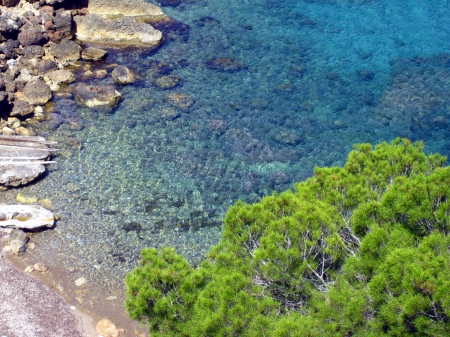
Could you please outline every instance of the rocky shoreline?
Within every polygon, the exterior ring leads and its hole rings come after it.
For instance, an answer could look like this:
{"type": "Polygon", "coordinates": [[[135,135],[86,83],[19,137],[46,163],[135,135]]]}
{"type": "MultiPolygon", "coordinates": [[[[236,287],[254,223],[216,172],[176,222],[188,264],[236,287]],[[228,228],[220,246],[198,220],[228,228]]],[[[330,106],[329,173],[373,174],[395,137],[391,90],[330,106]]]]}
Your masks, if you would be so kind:
{"type": "MultiPolygon", "coordinates": [[[[123,85],[135,82],[138,77],[124,65],[108,64],[104,61],[109,49],[126,47],[153,48],[159,45],[163,35],[146,21],[163,22],[168,19],[158,7],[142,1],[128,0],[115,1],[111,0],[68,1],[62,0],[0,0],[0,135],[11,137],[31,139],[42,129],[51,131],[66,122],[73,131],[84,129],[83,122],[71,113],[77,105],[101,111],[110,111],[121,101],[121,95],[114,85],[92,84],[91,80],[111,76],[114,84],[123,85]]],[[[2,247],[0,259],[5,255],[12,264],[0,260],[0,281],[4,286],[0,294],[2,299],[0,326],[0,334],[9,336],[49,336],[55,333],[59,336],[92,335],[96,333],[105,336],[129,335],[125,329],[117,328],[100,314],[89,313],[96,323],[84,321],[84,328],[71,317],[71,309],[75,311],[75,306],[64,305],[56,293],[63,295],[63,288],[52,289],[55,293],[51,295],[50,290],[37,280],[28,277],[25,273],[35,273],[46,285],[65,283],[44,263],[39,262],[29,265],[30,253],[35,245],[30,240],[32,234],[18,229],[0,229],[2,247]],[[51,320],[44,317],[52,314],[43,309],[39,295],[47,296],[44,306],[52,303],[54,308],[61,307],[51,320]],[[12,289],[18,287],[28,290],[37,289],[30,297],[10,296],[12,289]],[[19,331],[15,322],[18,314],[30,320],[16,323],[26,327],[19,331]],[[12,308],[7,298],[14,298],[20,305],[12,308]]],[[[0,227],[24,228],[15,222],[26,222],[27,211],[17,211],[14,207],[46,209],[39,206],[0,206],[0,227]]],[[[0,191],[26,184],[30,179],[0,181],[0,191]]],[[[110,317],[124,323],[124,310],[120,303],[111,307],[110,317]]],[[[77,279],[74,286],[81,289],[73,291],[78,295],[87,280],[77,279]]],[[[0,163],[0,171],[6,174],[5,163],[0,163]]],[[[134,335],[144,336],[134,327],[134,335]]],[[[52,205],[41,205],[52,210],[52,205]]],[[[131,322],[127,330],[131,333],[131,322]]],[[[122,327],[129,324],[126,320],[122,327]]]]}
{"type": "Polygon", "coordinates": [[[76,104],[87,107],[109,110],[117,105],[122,97],[114,86],[102,85],[91,85],[87,83],[90,79],[106,77],[108,73],[106,69],[115,67],[111,74],[115,83],[123,85],[134,82],[136,77],[127,67],[102,64],[102,69],[91,71],[91,66],[105,58],[107,51],[96,47],[118,48],[130,46],[148,48],[153,48],[159,44],[162,38],[162,33],[143,21],[163,21],[168,19],[162,12],[160,8],[143,1],[126,1],[106,1],[102,0],[80,1],[48,0],[30,0],[24,1],[2,0],[0,8],[0,134],[13,135],[32,136],[36,134],[35,129],[44,124],[51,129],[57,127],[64,120],[69,118],[69,123],[78,124],[68,116],[64,116],[64,109],[52,106],[52,99],[59,98],[64,105],[76,104]]]}

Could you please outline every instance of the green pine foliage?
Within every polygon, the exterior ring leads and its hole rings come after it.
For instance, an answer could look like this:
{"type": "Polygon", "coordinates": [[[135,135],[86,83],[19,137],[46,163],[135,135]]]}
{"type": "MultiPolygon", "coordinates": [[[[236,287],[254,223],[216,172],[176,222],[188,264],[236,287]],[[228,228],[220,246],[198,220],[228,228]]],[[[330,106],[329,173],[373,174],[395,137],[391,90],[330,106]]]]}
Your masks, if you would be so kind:
{"type": "Polygon", "coordinates": [[[435,154],[427,156],[423,153],[423,144],[397,139],[389,144],[383,142],[374,148],[368,144],[355,145],[344,167],[316,168],[313,177],[295,185],[295,189],[263,198],[257,203],[249,205],[239,201],[229,209],[225,217],[221,242],[210,250],[206,261],[194,269],[172,249],[143,249],[141,263],[126,278],[126,307],[130,317],[148,322],[151,336],[413,336],[450,336],[450,169],[444,166],[446,158],[435,154]]]}

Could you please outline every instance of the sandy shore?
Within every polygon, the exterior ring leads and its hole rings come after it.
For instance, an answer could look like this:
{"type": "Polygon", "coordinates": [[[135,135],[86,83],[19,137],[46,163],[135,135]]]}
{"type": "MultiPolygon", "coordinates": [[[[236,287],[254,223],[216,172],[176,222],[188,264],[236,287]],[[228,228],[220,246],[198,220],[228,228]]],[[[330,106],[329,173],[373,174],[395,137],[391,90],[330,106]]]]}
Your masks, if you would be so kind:
{"type": "Polygon", "coordinates": [[[82,288],[86,299],[95,294],[98,299],[94,305],[77,301],[80,297],[80,289],[74,289],[73,281],[66,277],[55,267],[44,273],[37,272],[29,273],[24,272],[26,267],[36,262],[32,251],[28,251],[23,255],[18,257],[9,252],[5,252],[2,248],[6,243],[5,239],[6,233],[0,230],[0,337],[102,337],[96,330],[96,326],[99,321],[105,318],[113,322],[117,327],[120,337],[143,337],[148,336],[146,326],[128,318],[124,309],[122,296],[112,302],[101,298],[105,295],[93,287],[82,288]]]}
{"type": "Polygon", "coordinates": [[[85,337],[98,336],[95,330],[95,323],[93,318],[81,312],[75,307],[71,307],[58,295],[38,279],[27,275],[17,269],[2,256],[0,258],[0,335],[10,337],[85,337]]]}

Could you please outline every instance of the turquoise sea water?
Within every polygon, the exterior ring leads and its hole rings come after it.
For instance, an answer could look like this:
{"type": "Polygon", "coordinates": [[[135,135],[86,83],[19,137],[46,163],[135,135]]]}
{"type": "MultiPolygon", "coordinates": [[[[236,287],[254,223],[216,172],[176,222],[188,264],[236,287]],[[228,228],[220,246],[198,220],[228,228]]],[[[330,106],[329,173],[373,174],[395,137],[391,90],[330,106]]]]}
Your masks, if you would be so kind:
{"type": "MultiPolygon", "coordinates": [[[[59,141],[63,150],[45,178],[25,188],[20,192],[51,198],[61,219],[56,229],[33,236],[43,254],[56,252],[54,264],[76,267],[75,273],[110,284],[115,277],[120,284],[123,274],[133,267],[142,247],[172,245],[192,263],[199,263],[210,246],[219,240],[221,220],[227,208],[238,199],[254,202],[264,195],[291,188],[293,183],[311,176],[314,166],[342,165],[354,143],[390,141],[398,136],[425,141],[426,151],[450,155],[450,26],[448,18],[450,2],[440,0],[418,1],[323,0],[311,1],[278,0],[230,1],[208,0],[186,0],[177,7],[163,7],[164,12],[180,23],[171,25],[160,48],[152,52],[135,50],[110,53],[106,62],[126,65],[141,77],[135,85],[117,87],[124,98],[115,111],[106,114],[75,107],[70,101],[56,100],[54,112],[85,126],[80,132],[67,121],[55,130],[37,129],[38,133],[59,141]],[[188,94],[195,102],[188,110],[177,109],[166,102],[165,96],[172,92],[188,94]],[[164,91],[156,87],[153,81],[166,74],[179,76],[180,86],[164,91]],[[233,72],[211,67],[211,59],[232,58],[233,72]]],[[[4,193],[5,200],[16,198],[17,190],[4,193]]],[[[110,76],[94,83],[111,84],[110,76]]]]}

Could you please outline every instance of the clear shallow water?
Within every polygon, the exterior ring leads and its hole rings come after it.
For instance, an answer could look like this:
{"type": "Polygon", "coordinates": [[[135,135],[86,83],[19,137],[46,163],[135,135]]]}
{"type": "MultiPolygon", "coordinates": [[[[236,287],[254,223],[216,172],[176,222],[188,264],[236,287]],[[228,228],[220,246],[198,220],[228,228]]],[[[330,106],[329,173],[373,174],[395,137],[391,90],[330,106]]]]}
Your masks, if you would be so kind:
{"type": "MultiPolygon", "coordinates": [[[[33,238],[42,254],[54,256],[54,263],[76,269],[75,273],[117,287],[124,274],[132,268],[142,247],[172,245],[193,263],[199,263],[210,246],[219,240],[221,220],[226,209],[238,199],[253,202],[275,190],[284,190],[311,175],[314,166],[342,165],[354,143],[389,141],[398,136],[425,141],[427,152],[450,153],[449,130],[450,56],[450,26],[446,20],[450,7],[446,1],[346,1],[202,1],[190,0],[175,8],[164,7],[165,13],[183,23],[175,33],[169,33],[161,48],[151,53],[138,52],[111,53],[107,61],[126,65],[139,74],[140,80],[134,85],[118,87],[124,98],[112,115],[68,107],[71,117],[85,125],[82,131],[74,131],[67,122],[54,131],[39,130],[40,134],[59,141],[63,150],[45,178],[20,192],[51,198],[61,219],[56,229],[40,233],[33,238]],[[223,72],[207,68],[206,61],[222,57],[232,58],[242,67],[238,72],[223,72]],[[196,101],[187,111],[174,108],[163,99],[170,92],[185,93],[196,101]],[[179,77],[182,85],[172,90],[160,90],[152,83],[163,74],[163,70],[179,77]]],[[[6,201],[16,198],[17,190],[2,194],[6,201]]],[[[56,112],[67,114],[60,103],[55,102],[56,112]]],[[[108,84],[113,82],[108,78],[94,82],[108,84]]]]}

